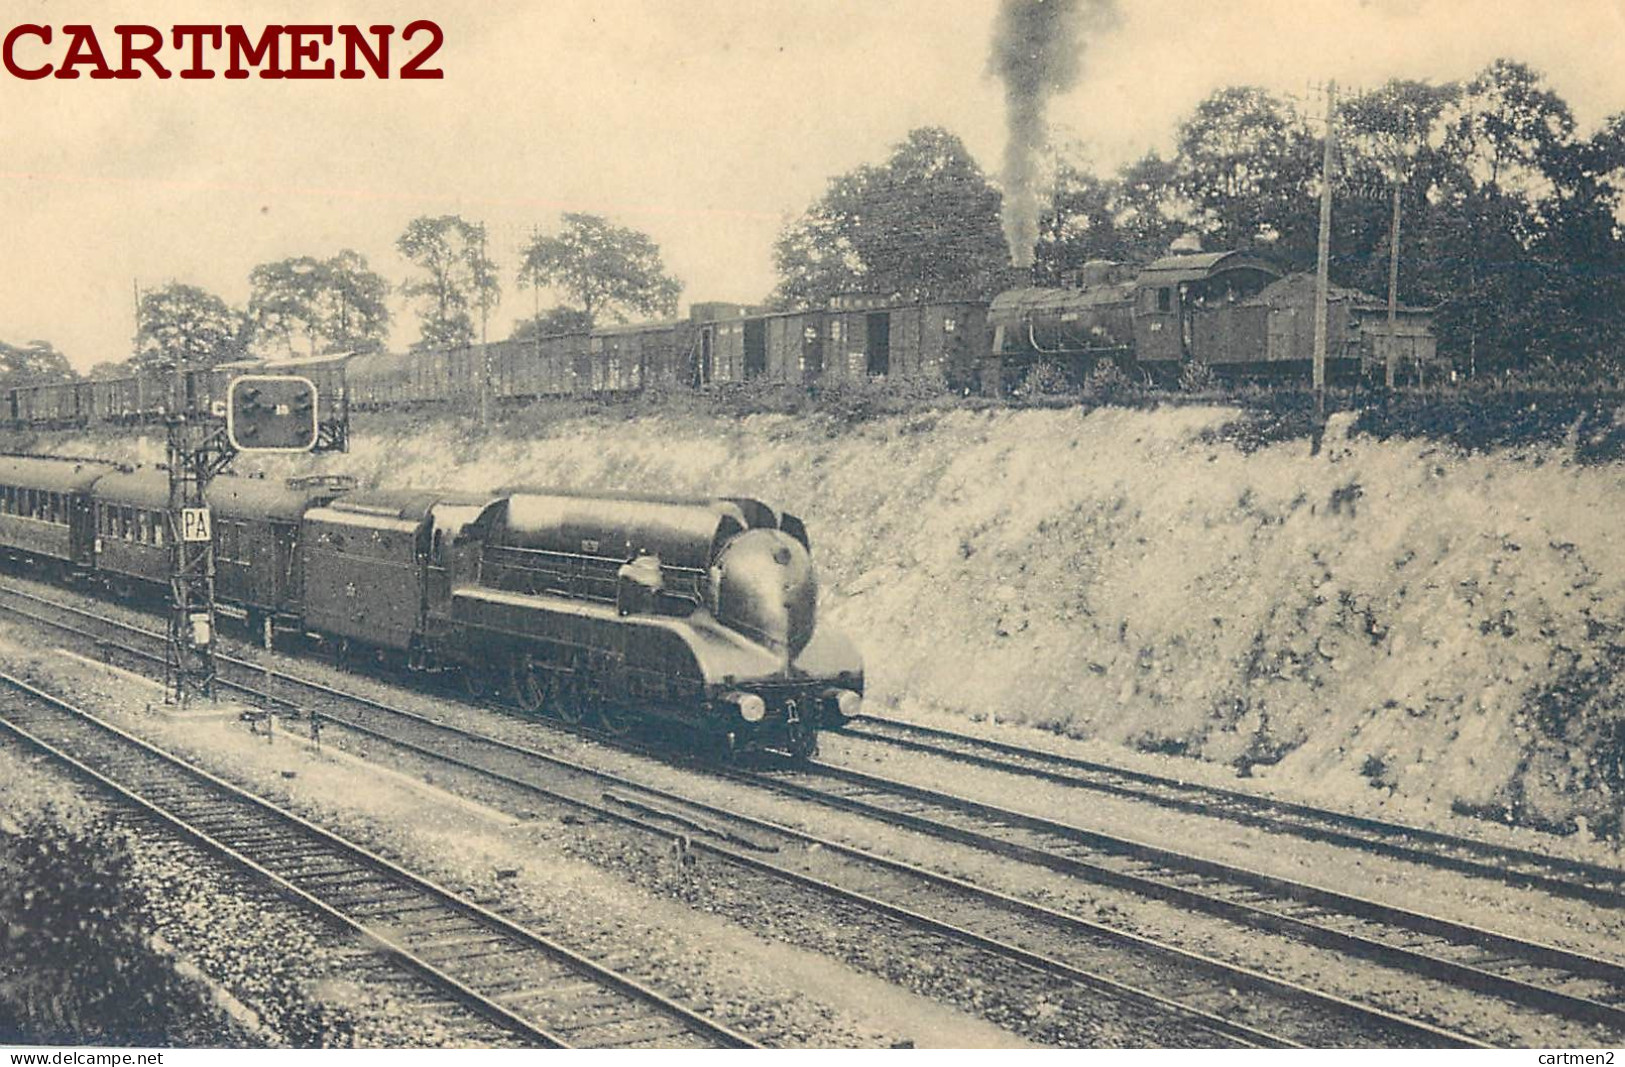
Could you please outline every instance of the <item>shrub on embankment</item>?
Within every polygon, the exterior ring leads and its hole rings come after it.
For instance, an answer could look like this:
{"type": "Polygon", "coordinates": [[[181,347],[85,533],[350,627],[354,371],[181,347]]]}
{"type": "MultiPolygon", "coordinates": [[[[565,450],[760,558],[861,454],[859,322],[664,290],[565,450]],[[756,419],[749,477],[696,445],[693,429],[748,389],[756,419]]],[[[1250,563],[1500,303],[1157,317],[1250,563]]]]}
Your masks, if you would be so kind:
{"type": "Polygon", "coordinates": [[[0,1041],[35,1044],[150,1046],[222,1044],[236,1033],[203,984],[182,974],[174,958],[153,941],[145,894],[132,874],[131,840],[103,818],[49,804],[26,815],[26,823],[7,818],[0,834],[0,1041]]]}

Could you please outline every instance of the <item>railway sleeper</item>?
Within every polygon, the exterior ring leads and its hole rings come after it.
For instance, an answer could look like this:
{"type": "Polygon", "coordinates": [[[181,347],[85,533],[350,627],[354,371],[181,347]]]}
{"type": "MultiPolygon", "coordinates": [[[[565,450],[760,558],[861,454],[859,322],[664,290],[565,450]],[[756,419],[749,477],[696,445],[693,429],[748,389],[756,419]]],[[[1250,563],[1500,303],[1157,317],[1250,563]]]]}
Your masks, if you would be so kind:
{"type": "Polygon", "coordinates": [[[686,1029],[676,1028],[668,1021],[658,1018],[650,1019],[646,1026],[640,1029],[629,1029],[615,1035],[615,1040],[601,1043],[596,1046],[606,1049],[620,1049],[646,1047],[670,1047],[673,1039],[692,1036],[686,1029]]]}
{"type": "Polygon", "coordinates": [[[440,902],[424,900],[416,895],[398,897],[385,897],[371,896],[352,898],[342,904],[344,908],[371,919],[379,919],[386,916],[397,919],[417,912],[440,911],[446,907],[440,902]]]}
{"type": "Polygon", "coordinates": [[[572,981],[556,981],[541,985],[528,986],[511,993],[504,994],[498,998],[505,1006],[513,1007],[541,999],[554,1000],[567,1000],[573,997],[588,995],[603,989],[601,984],[585,979],[577,979],[572,981]]]}
{"type": "Polygon", "coordinates": [[[342,907],[359,914],[405,914],[412,909],[444,909],[445,905],[436,901],[428,901],[416,894],[397,890],[391,893],[376,893],[328,892],[328,899],[338,901],[342,907]]]}
{"type": "Polygon", "coordinates": [[[619,997],[604,1006],[607,1010],[589,1017],[564,1023],[557,1028],[559,1033],[571,1037],[596,1032],[602,1035],[626,1038],[628,1033],[644,1028],[653,1022],[668,1029],[671,1025],[670,1020],[665,1018],[651,1019],[651,1009],[645,1005],[619,997]]]}
{"type": "Polygon", "coordinates": [[[408,946],[413,953],[430,953],[473,946],[504,944],[507,940],[503,935],[491,932],[450,937],[436,936],[428,940],[412,939],[408,946]]]}
{"type": "Polygon", "coordinates": [[[547,988],[561,978],[571,976],[574,972],[562,971],[555,971],[550,973],[528,973],[515,975],[510,971],[506,977],[495,977],[479,982],[482,994],[493,999],[502,1000],[519,991],[532,988],[547,988]]]}
{"type": "Polygon", "coordinates": [[[414,953],[420,954],[434,963],[438,957],[440,967],[462,969],[472,963],[510,954],[514,951],[513,945],[505,939],[499,937],[476,950],[449,951],[444,948],[413,948],[414,953]]]}

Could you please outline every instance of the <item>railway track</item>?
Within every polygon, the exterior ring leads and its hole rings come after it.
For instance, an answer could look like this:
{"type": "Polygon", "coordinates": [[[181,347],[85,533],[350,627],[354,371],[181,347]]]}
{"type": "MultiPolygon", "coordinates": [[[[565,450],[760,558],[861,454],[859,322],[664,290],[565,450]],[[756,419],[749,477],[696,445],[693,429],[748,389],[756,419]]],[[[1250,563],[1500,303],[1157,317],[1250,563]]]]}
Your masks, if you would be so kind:
{"type": "Polygon", "coordinates": [[[816,761],[802,768],[754,772],[747,777],[790,797],[824,805],[1066,874],[1091,883],[1113,886],[1255,928],[1376,961],[1568,1018],[1625,1034],[1625,964],[1532,941],[1311,884],[1083,828],[963,797],[816,761]]]}
{"type": "Polygon", "coordinates": [[[1625,908],[1625,871],[1461,836],[1173,778],[1064,755],[1033,750],[960,733],[889,719],[862,715],[848,723],[841,736],[912,751],[1064,786],[1112,795],[1299,838],[1356,848],[1429,866],[1607,906],[1625,908]]]}
{"type": "Polygon", "coordinates": [[[0,672],[0,684],[9,696],[0,708],[0,728],[112,793],[116,798],[241,868],[290,899],[370,940],[394,961],[519,1044],[561,1048],[754,1048],[747,1038],[536,932],[508,920],[306,820],[250,794],[21,679],[0,672]]]}
{"type": "MultiPolygon", "coordinates": [[[[1469,1036],[1181,949],[792,828],[664,791],[548,753],[476,733],[363,696],[228,657],[219,657],[222,667],[237,676],[224,681],[260,700],[321,709],[323,720],[443,765],[451,764],[522,794],[515,807],[533,807],[538,797],[667,838],[678,832],[695,851],[815,896],[862,908],[904,928],[900,938],[924,958],[978,952],[977,968],[1010,968],[1017,987],[1053,996],[1058,985],[1119,999],[1139,1010],[1174,1017],[1224,1043],[1262,1046],[1339,1045],[1471,1046],[1480,1043],[1469,1036]],[[1270,1028],[1218,1014],[1236,1012],[1235,989],[1247,989],[1261,999],[1270,1028]],[[842,857],[844,871],[830,872],[830,856],[842,857]]],[[[124,644],[121,651],[151,659],[153,654],[124,644]]]]}

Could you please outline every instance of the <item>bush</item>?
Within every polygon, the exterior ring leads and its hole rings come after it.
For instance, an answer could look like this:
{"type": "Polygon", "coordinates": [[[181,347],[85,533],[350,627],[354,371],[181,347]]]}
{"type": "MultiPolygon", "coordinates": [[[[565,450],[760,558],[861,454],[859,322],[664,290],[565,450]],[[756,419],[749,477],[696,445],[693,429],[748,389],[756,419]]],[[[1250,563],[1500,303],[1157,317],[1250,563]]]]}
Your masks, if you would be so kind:
{"type": "Polygon", "coordinates": [[[1043,360],[1035,363],[1028,369],[1016,391],[1019,396],[1028,397],[1061,396],[1076,393],[1076,388],[1060,365],[1049,360],[1043,360]]]}
{"type": "Polygon", "coordinates": [[[1143,391],[1143,386],[1131,378],[1115,361],[1101,359],[1090,372],[1084,383],[1083,392],[1085,396],[1106,402],[1119,402],[1135,398],[1143,391]]]}
{"type": "Polygon", "coordinates": [[[0,1037],[49,1044],[109,1044],[126,1046],[219,1043],[221,1021],[201,989],[179,976],[170,960],[154,949],[144,931],[151,925],[146,899],[131,877],[133,863],[126,837],[101,821],[78,825],[48,806],[25,833],[0,836],[0,996],[17,1034],[0,1037]]]}
{"type": "Polygon", "coordinates": [[[704,409],[714,414],[739,417],[755,414],[804,414],[812,404],[808,388],[798,384],[760,378],[741,382],[734,382],[715,385],[700,395],[704,409]]]}
{"type": "Polygon", "coordinates": [[[928,371],[915,374],[845,379],[817,388],[813,394],[813,410],[840,422],[854,423],[888,415],[941,407],[956,401],[940,372],[928,371]]]}
{"type": "Polygon", "coordinates": [[[1207,393],[1215,391],[1219,385],[1218,379],[1211,367],[1203,363],[1189,362],[1183,365],[1179,377],[1178,385],[1180,390],[1187,393],[1207,393]]]}

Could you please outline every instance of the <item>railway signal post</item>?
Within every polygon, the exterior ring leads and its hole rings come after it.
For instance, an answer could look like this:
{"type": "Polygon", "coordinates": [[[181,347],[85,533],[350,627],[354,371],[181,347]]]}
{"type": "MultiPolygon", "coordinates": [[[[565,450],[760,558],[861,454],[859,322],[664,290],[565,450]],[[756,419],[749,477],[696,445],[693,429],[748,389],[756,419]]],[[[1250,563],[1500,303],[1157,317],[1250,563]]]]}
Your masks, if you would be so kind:
{"type": "Polygon", "coordinates": [[[169,480],[168,534],[171,553],[171,606],[165,664],[167,701],[184,707],[193,696],[215,697],[215,674],[213,647],[215,627],[213,529],[205,494],[210,480],[230,463],[235,453],[220,426],[211,426],[203,414],[179,410],[166,419],[169,480]]]}
{"type": "Polygon", "coordinates": [[[166,656],[166,701],[185,707],[193,696],[215,697],[215,569],[212,514],[206,499],[209,483],[229,466],[239,452],[308,452],[316,448],[319,437],[317,391],[310,379],[281,375],[243,375],[230,382],[223,425],[213,412],[204,412],[185,402],[182,376],[178,370],[176,400],[167,424],[169,484],[168,533],[171,550],[171,605],[166,656]]]}

